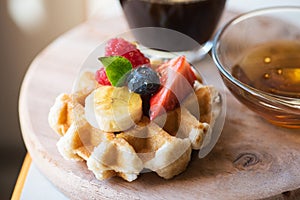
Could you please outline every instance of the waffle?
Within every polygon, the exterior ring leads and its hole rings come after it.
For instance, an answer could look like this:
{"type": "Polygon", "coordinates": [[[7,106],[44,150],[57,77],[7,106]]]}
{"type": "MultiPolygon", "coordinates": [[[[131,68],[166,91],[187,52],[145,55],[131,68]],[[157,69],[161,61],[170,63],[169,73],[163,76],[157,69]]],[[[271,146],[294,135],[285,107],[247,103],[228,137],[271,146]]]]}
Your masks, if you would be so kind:
{"type": "Polygon", "coordinates": [[[203,144],[204,138],[208,137],[211,132],[211,126],[214,122],[217,113],[213,113],[213,100],[217,97],[217,93],[212,86],[206,86],[198,85],[195,92],[197,98],[193,98],[187,97],[183,104],[183,106],[172,111],[154,121],[150,121],[145,115],[133,128],[122,132],[114,133],[105,132],[90,125],[85,118],[84,109],[84,101],[87,95],[91,93],[99,85],[95,84],[91,84],[92,78],[89,73],[84,73],[81,79],[81,84],[78,91],[73,94],[62,94],[57,97],[54,104],[50,110],[49,117],[49,123],[53,130],[61,136],[57,143],[57,147],[60,153],[65,159],[86,162],[88,169],[92,171],[97,179],[102,180],[115,176],[121,177],[129,182],[135,180],[142,171],[146,169],[155,172],[162,178],[169,179],[183,172],[187,167],[191,157],[192,149],[200,149],[203,144]],[[192,112],[197,109],[200,111],[200,116],[192,112]],[[195,109],[194,105],[199,107],[195,109]]]}

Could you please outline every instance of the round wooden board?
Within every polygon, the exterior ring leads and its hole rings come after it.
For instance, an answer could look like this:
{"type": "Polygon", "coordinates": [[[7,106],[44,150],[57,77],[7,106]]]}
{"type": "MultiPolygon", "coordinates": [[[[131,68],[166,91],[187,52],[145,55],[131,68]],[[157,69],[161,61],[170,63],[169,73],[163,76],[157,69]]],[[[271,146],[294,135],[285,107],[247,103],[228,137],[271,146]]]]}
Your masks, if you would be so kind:
{"type": "MultiPolygon", "coordinates": [[[[91,20],[67,33],[54,42],[34,60],[27,73],[22,86],[19,105],[21,126],[25,143],[34,162],[53,184],[57,186],[64,194],[72,199],[210,199],[254,199],[265,198],[300,188],[300,130],[290,130],[276,127],[267,123],[251,111],[236,101],[228,91],[227,98],[227,115],[225,125],[221,137],[212,152],[202,159],[198,159],[197,152],[193,152],[193,157],[186,171],[170,180],[165,180],[152,173],[141,174],[138,179],[130,183],[118,178],[112,178],[106,181],[98,181],[87,168],[85,162],[74,162],[64,160],[57,150],[56,143],[59,138],[49,126],[47,120],[49,110],[58,94],[63,92],[70,93],[73,82],[80,68],[80,65],[92,50],[112,33],[119,33],[127,28],[123,25],[107,32],[102,27],[107,27],[112,23],[125,24],[123,17],[102,21],[101,25],[95,20],[91,20]]],[[[299,190],[289,193],[277,196],[280,200],[284,195],[293,198],[300,194],[299,190]]]]}

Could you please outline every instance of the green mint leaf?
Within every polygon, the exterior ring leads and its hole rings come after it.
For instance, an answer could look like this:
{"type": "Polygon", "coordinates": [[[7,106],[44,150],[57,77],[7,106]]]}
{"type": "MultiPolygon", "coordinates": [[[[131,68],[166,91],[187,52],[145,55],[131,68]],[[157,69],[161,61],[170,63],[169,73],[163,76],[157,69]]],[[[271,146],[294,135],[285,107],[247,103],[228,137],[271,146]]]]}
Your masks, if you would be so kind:
{"type": "Polygon", "coordinates": [[[121,56],[111,56],[107,57],[102,57],[98,58],[104,66],[105,68],[106,74],[109,80],[113,86],[119,86],[124,80],[124,78],[128,72],[132,69],[132,65],[129,60],[121,56]]]}

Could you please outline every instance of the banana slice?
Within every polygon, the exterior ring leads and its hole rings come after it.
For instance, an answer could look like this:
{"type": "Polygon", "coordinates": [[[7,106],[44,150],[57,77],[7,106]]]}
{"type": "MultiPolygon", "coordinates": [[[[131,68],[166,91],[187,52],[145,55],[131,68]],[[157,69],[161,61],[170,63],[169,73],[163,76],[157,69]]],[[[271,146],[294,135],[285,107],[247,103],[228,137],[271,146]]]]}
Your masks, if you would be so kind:
{"type": "Polygon", "coordinates": [[[126,87],[101,86],[96,89],[86,98],[85,105],[85,113],[87,121],[93,126],[107,132],[117,132],[126,130],[133,126],[140,121],[143,113],[142,110],[142,100],[139,94],[129,92],[126,87]]]}

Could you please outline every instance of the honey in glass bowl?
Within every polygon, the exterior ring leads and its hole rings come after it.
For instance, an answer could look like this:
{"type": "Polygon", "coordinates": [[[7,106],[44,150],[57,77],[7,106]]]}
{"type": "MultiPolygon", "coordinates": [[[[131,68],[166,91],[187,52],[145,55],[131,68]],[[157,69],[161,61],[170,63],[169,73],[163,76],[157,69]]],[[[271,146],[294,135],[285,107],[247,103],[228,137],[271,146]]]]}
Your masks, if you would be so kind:
{"type": "Polygon", "coordinates": [[[283,41],[273,41],[258,45],[258,46],[251,49],[243,54],[240,59],[232,68],[232,74],[236,79],[249,86],[267,93],[268,94],[274,95],[274,99],[266,97],[268,101],[266,103],[263,98],[259,98],[254,97],[250,94],[244,93],[237,89],[230,86],[231,92],[247,106],[254,110],[273,124],[290,128],[300,128],[300,111],[295,108],[294,114],[286,111],[281,105],[276,103],[276,97],[277,97],[287,104],[295,104],[298,98],[298,107],[300,102],[300,42],[281,40],[283,41]]]}
{"type": "Polygon", "coordinates": [[[284,40],[280,41],[273,41],[258,45],[258,46],[253,48],[246,52],[238,62],[232,69],[232,74],[235,78],[248,85],[271,94],[300,99],[300,42],[284,40]]]}
{"type": "Polygon", "coordinates": [[[275,7],[257,10],[242,14],[233,19],[223,26],[217,33],[214,39],[214,45],[212,49],[212,55],[217,66],[222,76],[222,80],[233,95],[242,103],[268,121],[278,126],[289,128],[300,128],[300,39],[299,35],[300,27],[300,21],[298,20],[300,16],[300,7],[275,7]]]}

